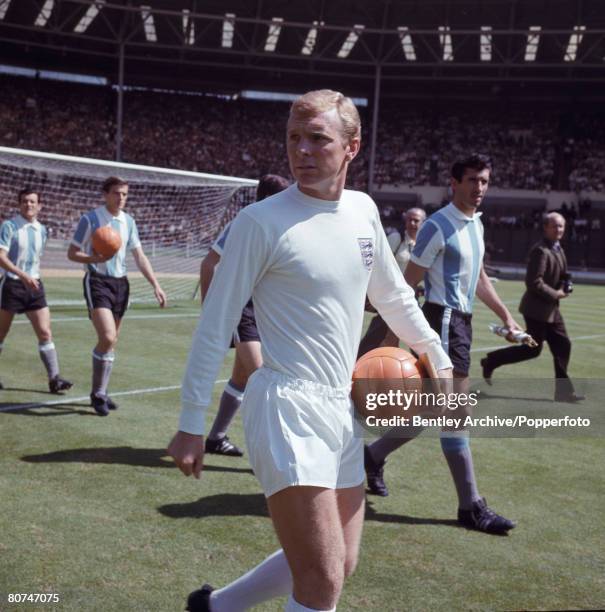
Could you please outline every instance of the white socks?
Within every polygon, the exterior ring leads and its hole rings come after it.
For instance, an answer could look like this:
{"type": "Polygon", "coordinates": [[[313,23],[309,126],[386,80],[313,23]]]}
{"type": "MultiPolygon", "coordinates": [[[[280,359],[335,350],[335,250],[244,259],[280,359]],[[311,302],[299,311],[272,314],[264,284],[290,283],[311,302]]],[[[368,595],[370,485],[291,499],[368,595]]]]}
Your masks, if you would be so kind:
{"type": "MultiPolygon", "coordinates": [[[[300,604],[295,600],[293,595],[290,595],[287,604],[285,608],[285,612],[322,612],[315,609],[309,608],[304,606],[300,604]]],[[[334,607],[329,610],[323,612],[335,612],[336,608],[334,607]]]]}
{"type": "MultiPolygon", "coordinates": [[[[260,564],[227,586],[213,591],[210,597],[210,604],[212,612],[240,612],[270,599],[291,593],[293,586],[290,569],[283,550],[280,549],[268,557],[260,564]]],[[[291,610],[307,610],[307,608],[300,607],[291,610]]]]}

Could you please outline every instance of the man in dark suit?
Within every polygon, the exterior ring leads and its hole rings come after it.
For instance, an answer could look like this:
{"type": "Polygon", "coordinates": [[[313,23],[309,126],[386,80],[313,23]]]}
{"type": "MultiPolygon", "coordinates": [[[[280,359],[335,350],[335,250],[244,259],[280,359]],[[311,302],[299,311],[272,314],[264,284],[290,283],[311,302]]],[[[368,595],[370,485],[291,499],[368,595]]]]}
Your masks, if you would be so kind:
{"type": "Polygon", "coordinates": [[[571,350],[571,345],[559,307],[560,300],[568,297],[571,292],[566,258],[559,242],[565,232],[565,220],[562,215],[553,212],[544,216],[544,239],[531,248],[525,281],[527,289],[522,298],[519,309],[526,321],[527,331],[538,344],[532,348],[526,345],[505,348],[488,353],[481,361],[483,376],[489,384],[493,371],[503,365],[520,362],[538,357],[541,352],[544,341],[546,341],[553,356],[556,381],[555,401],[574,403],[584,398],[576,394],[567,372],[571,350]]]}

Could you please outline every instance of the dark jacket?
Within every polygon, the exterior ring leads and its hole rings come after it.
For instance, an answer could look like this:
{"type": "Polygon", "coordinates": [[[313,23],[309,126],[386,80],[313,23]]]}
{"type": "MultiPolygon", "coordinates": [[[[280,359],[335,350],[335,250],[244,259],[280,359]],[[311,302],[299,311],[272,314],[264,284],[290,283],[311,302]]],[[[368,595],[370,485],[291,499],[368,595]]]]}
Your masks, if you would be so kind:
{"type": "Polygon", "coordinates": [[[555,252],[552,247],[552,242],[544,240],[534,245],[530,252],[525,281],[527,289],[521,300],[519,310],[525,317],[545,322],[552,322],[559,305],[559,300],[556,292],[562,287],[563,275],[567,273],[567,262],[563,250],[555,252]]]}

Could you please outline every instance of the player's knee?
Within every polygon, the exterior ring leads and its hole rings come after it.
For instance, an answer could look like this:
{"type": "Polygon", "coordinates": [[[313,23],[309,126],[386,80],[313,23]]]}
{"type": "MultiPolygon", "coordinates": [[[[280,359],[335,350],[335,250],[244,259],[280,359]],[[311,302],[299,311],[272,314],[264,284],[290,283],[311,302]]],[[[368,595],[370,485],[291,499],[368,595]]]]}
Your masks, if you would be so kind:
{"type": "Polygon", "coordinates": [[[117,343],[117,333],[109,331],[107,331],[100,334],[99,339],[99,345],[103,352],[107,352],[113,349],[117,343]]]}
{"type": "Polygon", "coordinates": [[[338,559],[331,563],[324,562],[310,567],[298,577],[294,576],[295,593],[302,596],[302,599],[308,602],[311,607],[317,607],[321,609],[325,607],[333,607],[338,600],[342,589],[345,576],[344,573],[344,564],[342,560],[338,559]]]}
{"type": "Polygon", "coordinates": [[[317,555],[315,559],[307,559],[300,567],[292,566],[293,580],[296,594],[304,595],[304,600],[308,601],[311,607],[321,609],[333,607],[336,603],[341,593],[345,577],[345,551],[344,544],[331,543],[328,554],[317,555]]]}
{"type": "Polygon", "coordinates": [[[44,343],[48,343],[52,341],[52,334],[50,329],[44,329],[39,332],[38,337],[39,343],[43,344],[44,343]]]}

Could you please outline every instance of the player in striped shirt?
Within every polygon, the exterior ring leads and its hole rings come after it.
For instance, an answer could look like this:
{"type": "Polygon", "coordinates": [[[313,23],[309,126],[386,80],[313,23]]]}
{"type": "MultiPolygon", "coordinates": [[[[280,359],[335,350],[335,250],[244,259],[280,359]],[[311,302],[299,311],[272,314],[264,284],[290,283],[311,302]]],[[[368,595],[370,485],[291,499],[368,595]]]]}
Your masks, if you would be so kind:
{"type": "Polygon", "coordinates": [[[160,308],[166,305],[166,296],[156,278],[151,265],[142,248],[134,218],[123,211],[128,195],[128,183],[119,177],[108,177],[102,185],[105,203],[82,216],[79,222],[67,254],[69,259],[85,265],[84,295],[92,322],[98,337],[92,356],[92,377],[91,404],[99,416],[107,416],[110,410],[114,410],[118,407],[106,393],[114,361],[114,349],[117,342],[122,319],[128,306],[129,294],[129,284],[126,274],[126,249],[132,252],[137,267],[152,286],[160,308]],[[122,241],[119,251],[112,257],[103,256],[93,251],[91,243],[92,234],[99,228],[109,225],[120,234],[122,241]]]}
{"type": "Polygon", "coordinates": [[[39,355],[47,371],[50,391],[56,393],[70,389],[73,383],[60,377],[57,353],[52,337],[50,312],[46,301],[44,287],[40,277],[40,261],[47,239],[47,230],[37,219],[41,206],[39,194],[31,189],[23,189],[18,195],[20,214],[4,222],[0,227],[0,266],[6,271],[0,281],[0,353],[2,349],[4,340],[10,329],[15,314],[25,313],[31,323],[38,340],[39,355]]]}
{"type": "MultiPolygon", "coordinates": [[[[470,352],[472,335],[471,322],[475,294],[512,330],[521,329],[498,296],[483,267],[484,244],[483,227],[478,209],[488,188],[492,164],[487,157],[475,154],[455,163],[452,168],[453,201],[429,217],[422,226],[405,273],[405,280],[414,288],[423,278],[425,285],[425,300],[423,311],[431,327],[440,334],[442,346],[451,359],[454,367],[455,391],[468,394],[469,386],[470,352]]],[[[459,499],[458,521],[465,526],[489,533],[505,533],[514,527],[515,523],[493,512],[478,491],[467,430],[462,430],[441,432],[441,447],[451,472],[459,499]]],[[[400,432],[391,432],[365,449],[365,464],[370,492],[383,496],[389,495],[383,479],[384,462],[389,454],[421,433],[422,428],[416,427],[400,432]]]]}

